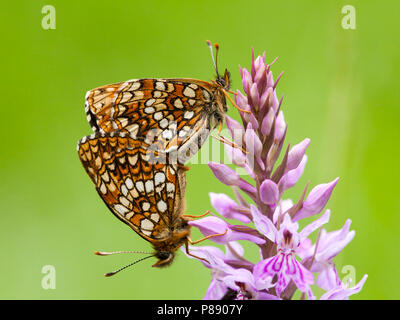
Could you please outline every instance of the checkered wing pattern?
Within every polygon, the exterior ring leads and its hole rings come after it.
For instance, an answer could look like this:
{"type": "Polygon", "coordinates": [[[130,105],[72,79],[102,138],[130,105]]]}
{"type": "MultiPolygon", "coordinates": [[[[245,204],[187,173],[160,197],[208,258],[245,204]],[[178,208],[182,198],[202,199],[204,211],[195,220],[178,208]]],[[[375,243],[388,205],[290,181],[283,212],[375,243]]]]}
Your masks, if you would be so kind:
{"type": "Polygon", "coordinates": [[[172,227],[183,212],[184,208],[185,173],[177,164],[158,163],[150,161],[146,145],[143,141],[132,138],[124,133],[110,134],[102,132],[81,139],[78,144],[78,155],[86,171],[93,182],[99,194],[114,215],[127,224],[141,236],[151,242],[168,238],[172,227]]]}
{"type": "Polygon", "coordinates": [[[226,108],[226,101],[221,88],[217,83],[191,79],[138,79],[104,86],[89,91],[86,96],[86,113],[89,122],[95,132],[102,131],[109,133],[119,131],[129,134],[133,138],[145,138],[147,143],[154,143],[167,152],[180,148],[189,149],[192,144],[196,144],[200,147],[211,130],[224,120],[220,110],[226,108]]]}

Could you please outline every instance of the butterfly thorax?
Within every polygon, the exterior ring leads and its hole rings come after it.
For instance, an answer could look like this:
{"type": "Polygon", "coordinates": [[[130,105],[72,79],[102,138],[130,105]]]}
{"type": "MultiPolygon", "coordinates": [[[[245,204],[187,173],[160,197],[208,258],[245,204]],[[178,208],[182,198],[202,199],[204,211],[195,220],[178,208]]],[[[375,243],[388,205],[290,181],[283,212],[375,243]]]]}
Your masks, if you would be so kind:
{"type": "Polygon", "coordinates": [[[223,123],[224,116],[228,110],[226,99],[226,95],[230,88],[230,74],[228,70],[225,70],[224,76],[217,75],[216,81],[212,81],[212,85],[209,89],[211,90],[213,97],[211,104],[205,108],[207,113],[210,115],[210,129],[212,129],[219,125],[223,123]]]}

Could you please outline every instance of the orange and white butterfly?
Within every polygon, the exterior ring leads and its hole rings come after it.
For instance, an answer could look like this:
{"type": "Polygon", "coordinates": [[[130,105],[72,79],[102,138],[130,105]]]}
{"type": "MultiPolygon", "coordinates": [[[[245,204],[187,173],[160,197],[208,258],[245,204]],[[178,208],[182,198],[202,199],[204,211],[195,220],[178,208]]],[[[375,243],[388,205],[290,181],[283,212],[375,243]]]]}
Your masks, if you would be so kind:
{"type": "MultiPolygon", "coordinates": [[[[190,226],[188,222],[191,215],[184,215],[185,207],[184,197],[186,182],[186,167],[177,163],[170,163],[167,155],[163,161],[152,161],[148,151],[148,145],[140,139],[134,139],[126,133],[109,133],[99,132],[83,138],[78,143],[78,154],[83,166],[94,184],[98,193],[105,203],[115,216],[130,227],[138,234],[153,245],[156,252],[147,258],[155,256],[159,260],[152,266],[161,267],[169,265],[173,260],[176,252],[182,245],[186,245],[186,250],[188,254],[200,259],[205,260],[188,253],[188,243],[192,244],[210,238],[209,236],[194,242],[190,239],[190,226]]],[[[127,266],[119,270],[106,274],[106,276],[112,275],[126,268],[127,266]]],[[[100,255],[107,255],[111,253],[96,252],[100,255]]]]}
{"type": "MultiPolygon", "coordinates": [[[[87,118],[94,132],[104,132],[109,133],[119,131],[129,134],[133,138],[145,138],[147,143],[157,145],[159,151],[169,152],[173,150],[177,152],[179,163],[184,163],[197,152],[213,129],[222,125],[227,108],[226,97],[236,106],[228,94],[230,87],[230,75],[227,69],[222,76],[219,75],[216,62],[213,58],[215,68],[217,75],[216,80],[209,82],[200,80],[183,78],[169,79],[136,79],[100,87],[87,92],[85,107],[87,118]]],[[[212,56],[212,44],[208,41],[212,56]]]]}

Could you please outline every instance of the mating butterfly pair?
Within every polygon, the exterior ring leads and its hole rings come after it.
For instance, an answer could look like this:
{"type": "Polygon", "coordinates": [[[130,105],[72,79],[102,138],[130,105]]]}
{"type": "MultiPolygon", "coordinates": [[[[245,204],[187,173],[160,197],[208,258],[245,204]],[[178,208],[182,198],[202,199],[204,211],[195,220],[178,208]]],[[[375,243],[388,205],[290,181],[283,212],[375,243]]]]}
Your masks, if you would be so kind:
{"type": "MultiPolygon", "coordinates": [[[[162,267],[171,263],[178,248],[185,244],[188,255],[188,243],[194,243],[190,238],[190,227],[187,222],[191,216],[184,215],[184,197],[186,182],[186,168],[183,164],[201,147],[211,130],[223,123],[224,115],[227,110],[226,97],[231,100],[228,94],[230,84],[229,73],[226,69],[222,78],[218,72],[217,65],[213,58],[217,77],[215,81],[209,82],[193,79],[139,79],[108,85],[87,92],[85,109],[88,121],[95,133],[78,142],[78,154],[83,165],[101,197],[112,212],[122,221],[127,224],[143,238],[153,244],[156,253],[151,255],[159,258],[154,267],[162,267]],[[162,156],[155,160],[154,153],[162,156]],[[152,153],[148,152],[155,146],[152,153]],[[172,154],[178,155],[173,159],[172,154]]],[[[106,255],[111,253],[96,252],[100,255],[106,255]]],[[[111,275],[125,268],[105,275],[111,275]]],[[[212,43],[208,43],[212,53],[212,43]]]]}

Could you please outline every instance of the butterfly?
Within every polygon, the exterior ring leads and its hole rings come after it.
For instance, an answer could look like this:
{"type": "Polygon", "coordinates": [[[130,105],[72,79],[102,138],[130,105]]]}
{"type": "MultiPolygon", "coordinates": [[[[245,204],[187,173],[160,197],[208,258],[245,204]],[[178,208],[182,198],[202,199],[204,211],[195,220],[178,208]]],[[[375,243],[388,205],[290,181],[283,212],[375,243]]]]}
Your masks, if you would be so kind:
{"type": "MultiPolygon", "coordinates": [[[[170,164],[167,156],[163,158],[154,160],[148,150],[148,146],[142,139],[135,139],[123,132],[112,133],[98,132],[81,139],[78,143],[78,155],[84,168],[94,184],[98,193],[107,206],[115,216],[130,227],[138,234],[153,245],[155,252],[149,257],[155,257],[159,260],[152,266],[161,267],[170,265],[174,258],[175,252],[184,244],[188,254],[200,259],[205,260],[189,253],[188,248],[188,243],[197,243],[209,238],[209,236],[193,242],[190,237],[190,227],[188,223],[190,215],[184,216],[185,207],[186,167],[175,162],[170,164]]],[[[106,276],[112,275],[126,268],[127,266],[119,270],[106,274],[106,276]]],[[[100,255],[107,255],[111,253],[95,252],[100,255]]]]}
{"type": "Polygon", "coordinates": [[[109,133],[119,131],[129,134],[134,138],[145,137],[147,143],[157,146],[157,150],[167,152],[176,151],[179,163],[184,163],[198,151],[212,130],[218,126],[221,128],[224,120],[224,116],[228,109],[226,99],[227,97],[240,111],[249,112],[238,108],[228,94],[230,89],[230,74],[227,68],[222,76],[218,73],[217,62],[217,57],[219,46],[215,44],[217,52],[214,60],[211,42],[207,41],[210,48],[213,61],[217,76],[215,81],[210,82],[194,79],[185,78],[167,79],[136,79],[103,86],[87,92],[85,100],[85,109],[88,121],[94,132],[104,132],[109,133]]]}

